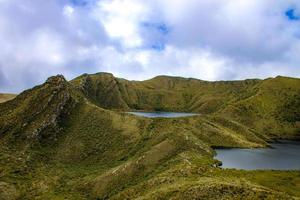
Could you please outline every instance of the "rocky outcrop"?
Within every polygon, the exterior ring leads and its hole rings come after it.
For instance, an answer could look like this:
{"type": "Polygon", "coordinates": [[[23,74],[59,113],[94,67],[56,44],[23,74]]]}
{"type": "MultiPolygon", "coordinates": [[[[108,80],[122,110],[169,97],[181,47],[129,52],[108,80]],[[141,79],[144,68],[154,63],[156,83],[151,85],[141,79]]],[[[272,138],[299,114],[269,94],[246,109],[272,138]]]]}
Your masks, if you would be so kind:
{"type": "Polygon", "coordinates": [[[76,104],[76,99],[72,97],[72,89],[69,84],[61,74],[57,76],[51,77],[42,85],[21,93],[15,100],[0,105],[0,111],[2,111],[0,115],[0,133],[4,138],[9,133],[11,134],[7,137],[12,137],[15,139],[24,139],[32,141],[47,142],[55,141],[62,129],[61,124],[63,120],[67,117],[76,104]]]}

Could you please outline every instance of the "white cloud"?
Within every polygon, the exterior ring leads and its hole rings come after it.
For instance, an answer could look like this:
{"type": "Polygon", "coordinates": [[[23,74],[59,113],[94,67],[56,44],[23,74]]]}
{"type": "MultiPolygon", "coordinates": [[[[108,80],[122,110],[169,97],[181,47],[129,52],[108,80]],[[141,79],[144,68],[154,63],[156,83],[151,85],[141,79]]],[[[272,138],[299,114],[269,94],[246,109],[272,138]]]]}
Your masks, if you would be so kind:
{"type": "Polygon", "coordinates": [[[124,52],[120,52],[113,47],[108,47],[98,51],[101,59],[101,69],[107,71],[111,72],[118,76],[125,77],[133,80],[148,79],[160,74],[173,75],[179,75],[189,77],[195,77],[207,80],[215,80],[222,78],[223,74],[221,74],[232,70],[224,66],[228,61],[224,58],[216,57],[207,51],[196,49],[184,49],[186,50],[179,49],[173,46],[167,46],[165,51],[143,50],[135,50],[124,52]]]}
{"type": "Polygon", "coordinates": [[[105,71],[111,72],[118,76],[131,79],[146,79],[159,74],[193,77],[208,80],[258,78],[280,75],[300,77],[300,20],[289,20],[285,13],[289,9],[293,9],[296,16],[300,15],[300,3],[295,0],[278,1],[268,0],[229,0],[225,1],[213,0],[149,0],[145,1],[135,0],[90,0],[86,5],[79,1],[75,4],[68,0],[61,1],[57,0],[50,1],[30,0],[23,1],[11,0],[0,0],[0,92],[17,92],[41,82],[51,75],[61,73],[70,79],[85,72],[90,73],[105,71]]]}
{"type": "Polygon", "coordinates": [[[118,39],[121,43],[123,45],[128,48],[133,47],[137,47],[141,46],[143,42],[142,37],[139,33],[139,23],[143,20],[146,10],[141,1],[131,0],[103,0],[98,2],[97,7],[93,11],[94,16],[102,23],[107,33],[111,38],[118,39]]]}
{"type": "Polygon", "coordinates": [[[72,6],[68,5],[66,5],[65,7],[64,5],[63,12],[63,13],[66,17],[71,18],[73,16],[74,12],[74,8],[72,6]]]}

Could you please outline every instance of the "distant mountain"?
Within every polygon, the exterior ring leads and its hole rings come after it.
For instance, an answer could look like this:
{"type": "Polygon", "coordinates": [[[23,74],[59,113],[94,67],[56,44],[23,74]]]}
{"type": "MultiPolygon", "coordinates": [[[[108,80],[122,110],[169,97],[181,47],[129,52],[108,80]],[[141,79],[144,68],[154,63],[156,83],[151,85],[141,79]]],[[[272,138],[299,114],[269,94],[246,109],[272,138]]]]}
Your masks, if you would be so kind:
{"type": "Polygon", "coordinates": [[[0,93],[0,103],[2,103],[12,99],[17,95],[13,94],[10,94],[0,93]]]}
{"type": "Polygon", "coordinates": [[[217,167],[220,163],[213,159],[214,151],[211,147],[265,147],[272,139],[283,138],[294,138],[299,136],[300,90],[300,79],[280,77],[263,80],[227,81],[212,82],[176,77],[161,76],[145,81],[133,81],[117,78],[107,72],[90,75],[85,74],[69,82],[62,76],[51,77],[43,84],[23,92],[12,100],[0,104],[0,199],[156,199],[262,199],[292,199],[300,196],[300,172],[260,171],[256,172],[236,170],[223,170],[217,167]],[[153,119],[134,116],[124,112],[129,110],[198,112],[199,116],[166,119],[160,118],[153,119]]]}

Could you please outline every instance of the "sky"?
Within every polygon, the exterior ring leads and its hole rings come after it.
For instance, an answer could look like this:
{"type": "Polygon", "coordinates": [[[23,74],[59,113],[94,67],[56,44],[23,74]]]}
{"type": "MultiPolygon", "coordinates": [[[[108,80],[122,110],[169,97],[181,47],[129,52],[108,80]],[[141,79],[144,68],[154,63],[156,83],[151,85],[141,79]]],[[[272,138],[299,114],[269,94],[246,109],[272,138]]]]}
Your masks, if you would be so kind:
{"type": "Polygon", "coordinates": [[[231,80],[274,77],[278,75],[296,77],[300,77],[300,0],[294,0],[147,0],[0,0],[0,92],[18,93],[35,85],[42,83],[51,75],[62,74],[69,80],[84,73],[110,72],[116,76],[132,80],[144,80],[159,75],[165,75],[189,77],[212,81],[219,80],[231,80]]]}

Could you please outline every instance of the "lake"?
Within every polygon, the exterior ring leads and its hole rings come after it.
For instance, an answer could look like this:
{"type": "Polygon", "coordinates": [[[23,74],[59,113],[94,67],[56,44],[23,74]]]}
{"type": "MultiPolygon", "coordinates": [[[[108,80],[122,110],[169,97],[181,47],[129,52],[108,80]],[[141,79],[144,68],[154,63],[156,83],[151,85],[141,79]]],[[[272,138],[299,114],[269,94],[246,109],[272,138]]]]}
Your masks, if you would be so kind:
{"type": "Polygon", "coordinates": [[[181,117],[196,116],[200,114],[192,113],[187,113],[171,112],[129,112],[127,113],[131,114],[144,117],[151,118],[174,118],[181,117]]]}
{"type": "Polygon", "coordinates": [[[271,144],[272,148],[247,149],[216,149],[217,154],[215,158],[220,161],[222,161],[222,168],[232,168],[249,170],[262,169],[287,170],[300,170],[300,141],[283,141],[285,140],[279,142],[271,144]]]}

